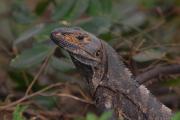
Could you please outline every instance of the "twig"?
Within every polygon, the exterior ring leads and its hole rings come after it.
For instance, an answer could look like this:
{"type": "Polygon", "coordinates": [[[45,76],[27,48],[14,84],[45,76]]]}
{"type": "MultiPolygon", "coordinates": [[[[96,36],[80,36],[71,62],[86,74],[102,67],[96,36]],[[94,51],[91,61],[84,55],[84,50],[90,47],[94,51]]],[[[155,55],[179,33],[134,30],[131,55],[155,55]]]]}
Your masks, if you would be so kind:
{"type": "Polygon", "coordinates": [[[156,78],[161,75],[166,76],[166,75],[175,74],[180,74],[180,64],[172,64],[174,65],[160,66],[155,68],[139,75],[136,77],[136,79],[140,84],[144,84],[144,83],[149,81],[150,80],[154,78],[156,78]]]}
{"type": "MultiPolygon", "coordinates": [[[[64,115],[62,112],[58,111],[44,111],[40,110],[42,111],[36,110],[38,111],[30,110],[26,110],[22,113],[30,114],[28,115],[36,116],[41,119],[44,120],[48,120],[51,118],[49,117],[54,118],[61,117],[62,116],[66,116],[70,118],[75,118],[80,117],[78,115],[74,114],[67,114],[67,113],[64,115]]],[[[15,108],[7,108],[9,109],[5,109],[5,111],[12,112],[13,112],[15,108]]]]}
{"type": "Polygon", "coordinates": [[[67,97],[74,99],[78,101],[79,101],[90,104],[94,104],[94,102],[89,100],[83,99],[69,94],[63,93],[58,93],[56,94],[52,94],[44,95],[46,94],[41,94],[39,95],[46,96],[54,96],[67,97]]]}
{"type": "Polygon", "coordinates": [[[56,83],[58,84],[53,84],[46,87],[36,92],[29,95],[27,95],[18,100],[4,106],[0,106],[0,110],[2,110],[13,106],[19,104],[17,103],[21,103],[23,101],[31,98],[44,92],[50,89],[55,87],[65,85],[61,83],[56,83]]]}
{"type": "MultiPolygon", "coordinates": [[[[27,110],[22,112],[25,113],[34,117],[35,115],[37,119],[38,118],[41,120],[48,120],[47,117],[45,117],[38,113],[31,110],[27,110]]],[[[4,111],[8,112],[12,112],[16,109],[14,108],[7,108],[9,109],[5,109],[4,111]]]]}
{"type": "MultiPolygon", "coordinates": [[[[152,39],[154,42],[154,40],[148,33],[153,31],[154,30],[155,30],[162,26],[165,22],[164,20],[161,21],[157,24],[148,29],[142,30],[138,28],[138,29],[135,27],[134,26],[135,30],[137,30],[139,33],[127,39],[132,40],[136,38],[141,35],[144,35],[150,38],[148,39],[152,39]]],[[[155,43],[156,43],[156,42],[155,41],[155,43]]]]}
{"type": "MultiPolygon", "coordinates": [[[[83,98],[87,100],[92,101],[90,97],[85,94],[81,88],[77,83],[73,83],[76,87],[77,90],[83,98]]],[[[66,85],[70,88],[72,87],[68,84],[66,85]]],[[[71,84],[72,84],[72,83],[71,82],[71,84]]]]}
{"type": "Polygon", "coordinates": [[[33,86],[40,76],[45,69],[52,54],[54,52],[55,48],[51,51],[53,52],[50,52],[48,56],[46,58],[44,62],[36,75],[28,87],[26,91],[25,96],[27,96],[31,90],[33,86]]]}
{"type": "Polygon", "coordinates": [[[180,45],[180,44],[162,44],[161,46],[159,45],[155,44],[157,45],[154,45],[146,47],[140,49],[140,51],[149,50],[147,49],[157,48],[162,46],[165,47],[179,47],[180,45]]]}

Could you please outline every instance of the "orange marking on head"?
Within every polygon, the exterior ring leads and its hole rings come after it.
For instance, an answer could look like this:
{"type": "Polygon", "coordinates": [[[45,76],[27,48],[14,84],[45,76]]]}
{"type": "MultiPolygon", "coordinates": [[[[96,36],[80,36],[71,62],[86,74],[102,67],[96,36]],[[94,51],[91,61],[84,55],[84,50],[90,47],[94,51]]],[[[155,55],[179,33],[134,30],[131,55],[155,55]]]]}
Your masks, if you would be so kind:
{"type": "Polygon", "coordinates": [[[67,41],[73,44],[78,45],[80,44],[78,40],[73,36],[69,35],[66,35],[64,36],[67,41]]]}

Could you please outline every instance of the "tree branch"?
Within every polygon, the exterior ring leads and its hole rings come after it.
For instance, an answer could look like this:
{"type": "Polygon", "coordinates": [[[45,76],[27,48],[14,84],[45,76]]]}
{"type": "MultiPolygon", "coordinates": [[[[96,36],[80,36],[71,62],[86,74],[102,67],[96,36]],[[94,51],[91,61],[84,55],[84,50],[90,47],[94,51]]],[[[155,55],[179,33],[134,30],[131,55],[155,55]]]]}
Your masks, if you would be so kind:
{"type": "Polygon", "coordinates": [[[136,80],[141,84],[143,84],[147,82],[152,79],[156,78],[161,75],[166,76],[172,74],[180,74],[180,64],[174,64],[170,65],[164,66],[159,66],[152,69],[146,72],[142,73],[136,77],[136,80]]]}

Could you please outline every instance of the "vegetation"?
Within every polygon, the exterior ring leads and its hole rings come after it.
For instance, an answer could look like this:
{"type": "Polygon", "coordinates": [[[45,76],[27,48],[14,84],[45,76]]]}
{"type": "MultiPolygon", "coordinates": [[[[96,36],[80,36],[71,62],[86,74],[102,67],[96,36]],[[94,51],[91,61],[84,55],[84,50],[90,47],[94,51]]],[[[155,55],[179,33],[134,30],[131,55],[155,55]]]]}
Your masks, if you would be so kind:
{"type": "MultiPolygon", "coordinates": [[[[101,120],[105,120],[109,117],[109,113],[105,113],[99,115],[90,97],[84,80],[80,76],[71,62],[67,53],[52,43],[49,37],[51,31],[56,28],[66,26],[79,26],[111,44],[123,57],[125,62],[130,68],[135,76],[147,71],[157,66],[162,66],[172,64],[180,64],[180,15],[180,0],[34,0],[0,0],[0,87],[0,119],[5,120],[20,120],[31,119],[54,120],[63,119],[67,120],[72,119],[101,120]]],[[[180,77],[178,73],[177,75],[160,76],[151,84],[146,84],[157,98],[178,114],[171,119],[176,120],[180,119],[178,112],[180,108],[180,77]]]]}

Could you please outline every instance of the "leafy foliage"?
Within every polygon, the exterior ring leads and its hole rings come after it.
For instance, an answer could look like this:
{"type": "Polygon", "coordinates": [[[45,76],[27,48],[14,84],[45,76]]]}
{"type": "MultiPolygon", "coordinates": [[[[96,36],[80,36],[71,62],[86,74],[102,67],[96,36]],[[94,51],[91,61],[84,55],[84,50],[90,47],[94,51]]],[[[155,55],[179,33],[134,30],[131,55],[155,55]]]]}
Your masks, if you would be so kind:
{"type": "Polygon", "coordinates": [[[38,45],[38,47],[36,47],[36,46],[31,49],[23,51],[23,53],[20,53],[22,54],[15,56],[17,57],[12,60],[10,65],[15,68],[25,69],[26,68],[30,68],[35,66],[42,62],[49,53],[51,51],[52,51],[51,47],[50,47],[43,45],[38,45]]]}
{"type": "Polygon", "coordinates": [[[171,120],[179,120],[180,118],[180,112],[177,112],[172,118],[171,120]]]}
{"type": "MultiPolygon", "coordinates": [[[[179,0],[148,0],[87,0],[37,0],[32,2],[31,0],[14,0],[7,2],[5,0],[1,0],[0,5],[0,72],[0,95],[4,96],[0,100],[5,103],[5,100],[13,101],[22,97],[27,89],[34,79],[36,80],[31,89],[30,94],[44,88],[44,87],[57,82],[78,84],[79,85],[86,90],[86,87],[76,71],[66,52],[64,52],[60,47],[55,49],[55,45],[50,40],[49,35],[52,30],[59,27],[65,27],[78,26],[94,34],[103,40],[108,42],[129,62],[126,62],[132,64],[135,72],[139,73],[138,69],[140,68],[144,69],[155,66],[158,64],[164,64],[179,63],[180,58],[179,27],[179,13],[178,8],[180,4],[179,0]],[[47,62],[46,67],[40,75],[38,75],[43,63],[47,62]],[[9,93],[13,92],[15,97],[9,97],[9,93]],[[1,92],[6,91],[5,93],[1,93],[1,92]]],[[[40,106],[35,108],[43,110],[54,109],[67,113],[73,109],[78,107],[79,109],[83,106],[64,98],[60,98],[53,94],[52,96],[45,94],[40,94],[42,95],[28,100],[36,103],[40,106]],[[71,103],[73,104],[69,110],[67,106],[64,107],[65,103],[69,105],[71,103]]],[[[179,95],[179,77],[170,76],[157,87],[162,86],[167,88],[171,87],[176,94],[179,95]]],[[[60,93],[66,93],[79,96],[83,96],[81,92],[74,87],[59,87],[47,92],[60,93]]],[[[85,119],[88,120],[106,120],[111,114],[105,112],[99,118],[94,114],[88,113],[85,119]]],[[[17,105],[13,115],[13,120],[25,120],[21,115],[25,108],[17,105]]],[[[174,101],[169,105],[175,107],[174,109],[179,109],[174,101]]],[[[172,120],[177,120],[179,113],[172,120]]],[[[33,107],[31,109],[36,110],[33,107]]]]}
{"type": "Polygon", "coordinates": [[[165,55],[166,54],[162,52],[157,50],[151,49],[149,49],[149,50],[141,52],[140,53],[133,56],[133,59],[136,61],[141,62],[145,62],[157,59],[162,59],[165,55]]]}
{"type": "Polygon", "coordinates": [[[107,112],[102,113],[99,117],[92,113],[88,113],[85,118],[82,119],[87,120],[106,120],[110,119],[111,115],[112,117],[112,112],[109,111],[107,112]]]}
{"type": "Polygon", "coordinates": [[[14,112],[13,113],[13,120],[25,120],[25,119],[22,114],[27,107],[25,106],[23,106],[17,105],[14,112]]]}

